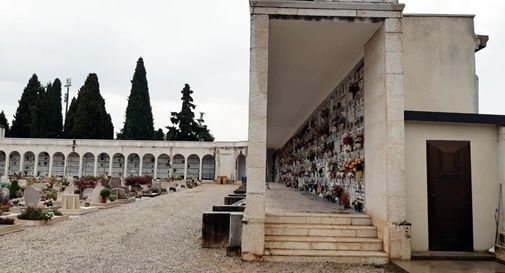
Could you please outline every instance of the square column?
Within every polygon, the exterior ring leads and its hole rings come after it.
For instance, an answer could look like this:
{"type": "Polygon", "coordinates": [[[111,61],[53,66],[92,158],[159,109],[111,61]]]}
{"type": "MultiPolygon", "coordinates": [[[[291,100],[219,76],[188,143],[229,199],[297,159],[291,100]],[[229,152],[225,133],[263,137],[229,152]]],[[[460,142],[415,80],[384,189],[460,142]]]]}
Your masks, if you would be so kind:
{"type": "Polygon", "coordinates": [[[365,174],[367,178],[366,197],[366,212],[372,216],[374,224],[378,229],[379,238],[383,240],[383,247],[391,259],[410,259],[410,240],[407,236],[405,226],[398,225],[406,220],[405,155],[404,124],[404,106],[402,29],[400,17],[396,18],[385,18],[383,25],[368,42],[365,47],[365,139],[366,161],[365,174]]]}
{"type": "Polygon", "coordinates": [[[199,164],[199,173],[198,180],[200,180],[201,182],[202,178],[202,171],[203,161],[203,157],[200,157],[199,164]]]}
{"type": "Polygon", "coordinates": [[[52,177],[52,171],[53,165],[54,155],[49,154],[49,166],[48,177],[52,177]]]}
{"type": "Polygon", "coordinates": [[[112,177],[113,171],[113,159],[114,155],[110,155],[112,156],[109,156],[109,169],[108,174],[111,178],[112,177]]]}
{"type": "Polygon", "coordinates": [[[5,163],[5,168],[4,168],[5,170],[4,177],[8,178],[7,177],[9,176],[10,154],[10,153],[5,152],[6,156],[5,163]]]}
{"type": "Polygon", "coordinates": [[[84,156],[82,155],[80,155],[79,158],[79,172],[78,172],[79,174],[78,175],[80,179],[82,176],[83,160],[84,156]]]}
{"type": "Polygon", "coordinates": [[[143,157],[141,157],[141,159],[139,155],[140,160],[139,163],[139,176],[142,176],[143,174],[143,157]]]}
{"type": "Polygon", "coordinates": [[[95,159],[94,162],[94,169],[93,174],[96,178],[97,174],[98,168],[98,159],[99,155],[97,155],[93,158],[95,159]]]}
{"type": "Polygon", "coordinates": [[[157,178],[158,166],[158,158],[159,157],[155,156],[154,169],[154,176],[155,180],[157,178]]]}
{"type": "Polygon", "coordinates": [[[38,170],[39,158],[39,154],[35,154],[34,163],[33,173],[33,177],[38,177],[38,173],[37,175],[38,170]]]}
{"type": "Polygon", "coordinates": [[[267,124],[268,61],[269,16],[252,14],[251,19],[250,79],[249,102],[249,132],[248,159],[246,163],[248,178],[247,193],[246,200],[247,204],[243,219],[242,248],[242,259],[249,261],[255,260],[260,258],[264,255],[265,235],[265,191],[267,124]]]}

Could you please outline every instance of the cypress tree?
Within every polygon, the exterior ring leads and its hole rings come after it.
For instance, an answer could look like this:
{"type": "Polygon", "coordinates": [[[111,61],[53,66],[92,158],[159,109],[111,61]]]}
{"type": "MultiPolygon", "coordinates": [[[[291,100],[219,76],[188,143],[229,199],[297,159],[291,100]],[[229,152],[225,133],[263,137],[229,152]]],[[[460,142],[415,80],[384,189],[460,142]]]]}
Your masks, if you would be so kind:
{"type": "Polygon", "coordinates": [[[113,128],[111,118],[107,113],[105,107],[105,102],[103,98],[100,94],[99,84],[97,75],[91,72],[88,76],[83,86],[79,91],[73,123],[72,127],[71,136],[75,138],[88,139],[113,139],[113,128]]]}
{"type": "Polygon", "coordinates": [[[131,82],[132,84],[130,95],[128,99],[128,105],[126,110],[124,127],[119,135],[122,139],[133,140],[149,140],[153,139],[153,134],[154,129],[152,109],[151,107],[148,84],[144,63],[142,58],[139,58],[137,62],[135,71],[131,82]]]}
{"type": "Polygon", "coordinates": [[[167,140],[188,141],[213,141],[214,139],[207,128],[208,127],[203,125],[203,119],[200,119],[199,122],[195,121],[195,116],[193,110],[197,107],[193,103],[193,98],[190,96],[193,92],[188,84],[185,84],[185,86],[181,92],[182,94],[182,107],[180,112],[171,112],[171,121],[174,126],[168,126],[167,140]]]}
{"type": "Polygon", "coordinates": [[[32,114],[32,109],[36,102],[38,94],[43,92],[43,88],[40,83],[36,74],[33,74],[24,90],[20,100],[19,101],[19,105],[16,111],[13,122],[12,127],[10,131],[10,136],[20,138],[26,138],[30,137],[31,130],[32,114]]]}
{"type": "Polygon", "coordinates": [[[162,129],[160,127],[157,132],[156,130],[154,133],[154,140],[164,140],[165,135],[162,129]]]}
{"type": "MultiPolygon", "coordinates": [[[[35,102],[31,108],[30,137],[35,138],[42,138],[47,137],[47,131],[50,125],[49,119],[50,113],[48,110],[49,106],[47,94],[47,91],[41,90],[36,97],[35,102]]],[[[47,86],[47,89],[51,89],[52,87],[50,82],[47,86]]]]}
{"type": "Polygon", "coordinates": [[[58,138],[62,137],[63,131],[63,127],[62,104],[62,85],[60,79],[56,78],[50,88],[47,89],[48,104],[49,108],[48,110],[50,114],[49,117],[49,122],[50,126],[48,129],[48,133],[47,137],[58,138]]]}
{"type": "Polygon", "coordinates": [[[8,136],[9,134],[9,124],[4,112],[3,110],[1,113],[0,111],[0,126],[3,126],[5,130],[5,136],[8,136]]]}
{"type": "Polygon", "coordinates": [[[72,134],[74,121],[77,108],[77,99],[74,97],[72,100],[65,118],[64,135],[65,138],[73,138],[72,134]]]}

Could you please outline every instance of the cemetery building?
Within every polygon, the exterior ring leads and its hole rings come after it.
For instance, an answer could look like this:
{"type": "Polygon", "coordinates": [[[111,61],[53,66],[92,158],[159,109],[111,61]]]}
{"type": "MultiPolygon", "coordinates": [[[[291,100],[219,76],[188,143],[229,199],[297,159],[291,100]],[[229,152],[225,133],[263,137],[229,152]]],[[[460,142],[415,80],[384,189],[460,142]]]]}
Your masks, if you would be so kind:
{"type": "Polygon", "coordinates": [[[302,261],[330,261],[380,263],[392,259],[410,259],[412,251],[485,251],[495,244],[495,211],[498,207],[505,159],[504,116],[479,114],[478,104],[479,90],[474,56],[486,46],[488,37],[474,33],[474,15],[403,14],[404,5],[395,0],[325,1],[251,0],[251,24],[249,116],[249,131],[247,167],[248,187],[242,233],[242,256],[243,260],[302,261]],[[315,207],[301,208],[295,204],[287,204],[283,212],[273,211],[268,205],[280,189],[268,190],[265,181],[276,181],[342,205],[342,214],[318,214],[315,207]]]}
{"type": "MultiPolygon", "coordinates": [[[[236,180],[246,175],[247,142],[186,142],[152,141],[89,140],[0,138],[0,177],[17,175],[43,177],[59,176],[64,177],[105,176],[122,177],[146,175],[161,179],[172,177],[177,177],[201,180],[214,180],[219,176],[225,176],[230,180],[236,180]]],[[[0,127],[0,135],[3,130],[0,127]]]]}

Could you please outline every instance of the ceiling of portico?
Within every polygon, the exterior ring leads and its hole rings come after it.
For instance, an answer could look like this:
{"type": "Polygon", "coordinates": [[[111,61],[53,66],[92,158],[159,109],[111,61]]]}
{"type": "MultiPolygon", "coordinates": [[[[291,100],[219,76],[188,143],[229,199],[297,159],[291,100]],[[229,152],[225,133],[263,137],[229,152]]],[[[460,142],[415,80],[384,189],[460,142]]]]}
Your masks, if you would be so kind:
{"type": "Polygon", "coordinates": [[[364,45],[379,28],[381,24],[362,21],[357,22],[343,21],[314,21],[277,19],[270,21],[269,53],[268,97],[267,142],[268,148],[279,148],[283,146],[315,109],[343,79],[362,58],[364,45]]]}

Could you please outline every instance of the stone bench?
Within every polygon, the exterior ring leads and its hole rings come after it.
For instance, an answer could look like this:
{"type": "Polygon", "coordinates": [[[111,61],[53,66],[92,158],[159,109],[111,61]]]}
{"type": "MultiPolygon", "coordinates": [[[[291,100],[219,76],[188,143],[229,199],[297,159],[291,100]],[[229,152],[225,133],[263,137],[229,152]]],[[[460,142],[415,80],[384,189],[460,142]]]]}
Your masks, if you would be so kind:
{"type": "Polygon", "coordinates": [[[218,206],[213,206],[213,211],[236,212],[244,212],[245,208],[245,206],[239,205],[216,205],[218,206]]]}
{"type": "Polygon", "coordinates": [[[224,198],[224,204],[227,205],[233,205],[233,204],[245,199],[245,195],[244,197],[240,196],[228,196],[224,198]]]}

